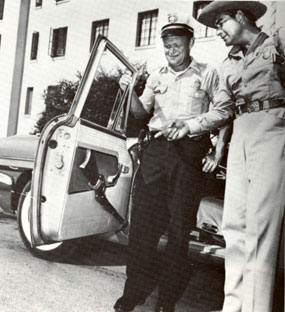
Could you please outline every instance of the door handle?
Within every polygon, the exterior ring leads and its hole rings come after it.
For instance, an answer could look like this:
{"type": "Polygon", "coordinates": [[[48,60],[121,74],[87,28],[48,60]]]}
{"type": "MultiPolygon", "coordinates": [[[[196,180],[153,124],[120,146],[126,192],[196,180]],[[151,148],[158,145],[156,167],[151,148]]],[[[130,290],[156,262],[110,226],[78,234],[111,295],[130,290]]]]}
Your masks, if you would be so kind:
{"type": "Polygon", "coordinates": [[[121,173],[123,168],[124,168],[124,166],[120,164],[118,164],[118,171],[114,174],[116,175],[110,176],[108,176],[106,180],[106,187],[110,187],[115,185],[121,173]]]}

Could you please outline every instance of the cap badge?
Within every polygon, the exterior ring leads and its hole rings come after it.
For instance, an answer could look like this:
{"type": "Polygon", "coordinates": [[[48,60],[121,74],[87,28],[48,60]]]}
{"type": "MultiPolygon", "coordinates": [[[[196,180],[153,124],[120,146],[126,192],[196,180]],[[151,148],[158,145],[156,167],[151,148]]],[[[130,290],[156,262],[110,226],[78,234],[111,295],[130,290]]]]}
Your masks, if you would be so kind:
{"type": "Polygon", "coordinates": [[[169,23],[173,23],[177,22],[178,18],[177,14],[173,13],[175,14],[168,14],[168,21],[169,23]]]}

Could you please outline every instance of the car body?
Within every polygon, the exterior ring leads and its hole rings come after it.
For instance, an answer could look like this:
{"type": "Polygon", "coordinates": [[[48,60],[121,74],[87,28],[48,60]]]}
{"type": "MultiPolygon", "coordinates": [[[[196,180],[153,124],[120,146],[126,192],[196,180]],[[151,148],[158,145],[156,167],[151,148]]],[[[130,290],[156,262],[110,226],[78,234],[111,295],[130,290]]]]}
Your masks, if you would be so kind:
{"type": "Polygon", "coordinates": [[[7,212],[13,212],[17,210],[17,204],[21,192],[26,183],[31,180],[32,171],[34,166],[35,156],[39,140],[39,137],[35,135],[18,135],[14,136],[0,138],[0,207],[7,212]]]}
{"type": "MultiPolygon", "coordinates": [[[[95,44],[71,108],[68,114],[56,117],[47,124],[40,136],[17,136],[0,139],[0,205],[4,210],[17,211],[19,230],[24,243],[33,254],[44,258],[67,257],[78,241],[85,237],[92,236],[127,245],[133,192],[135,181],[135,174],[139,165],[140,154],[148,138],[141,137],[134,139],[127,138],[126,131],[133,89],[136,79],[137,71],[115,46],[106,38],[99,36],[95,44]],[[132,73],[132,84],[123,92],[118,88],[112,96],[107,94],[90,105],[103,105],[104,115],[90,118],[86,107],[94,93],[91,89],[100,81],[99,74],[103,70],[119,74],[127,70],[132,73]],[[110,96],[112,100],[110,107],[110,96]]],[[[197,219],[197,228],[189,234],[189,255],[210,261],[223,261],[225,252],[221,229],[223,203],[224,179],[220,180],[209,174],[205,179],[205,195],[200,204],[197,219]]],[[[167,241],[167,234],[161,238],[159,246],[163,248],[167,241]]],[[[284,270],[284,256],[279,266],[284,270]]]]}

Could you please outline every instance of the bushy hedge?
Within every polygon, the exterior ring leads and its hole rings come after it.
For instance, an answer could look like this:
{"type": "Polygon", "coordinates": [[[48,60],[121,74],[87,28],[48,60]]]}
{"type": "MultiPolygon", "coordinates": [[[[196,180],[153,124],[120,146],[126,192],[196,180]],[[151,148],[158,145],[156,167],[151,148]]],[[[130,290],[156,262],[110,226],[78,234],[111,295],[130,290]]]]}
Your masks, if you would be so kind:
{"type": "MultiPolygon", "coordinates": [[[[84,117],[102,125],[108,119],[110,111],[114,103],[118,88],[118,82],[122,73],[118,70],[115,75],[113,70],[111,74],[101,70],[93,84],[90,91],[85,104],[83,113],[84,117]]],[[[36,123],[34,133],[36,134],[41,132],[48,121],[57,116],[68,112],[70,108],[82,77],[80,73],[78,73],[75,81],[64,79],[60,80],[57,85],[53,86],[52,89],[47,88],[43,94],[45,109],[36,123]]],[[[135,66],[139,72],[135,90],[138,95],[142,94],[148,75],[145,64],[135,64],[135,66]]],[[[137,136],[139,130],[145,126],[147,120],[135,120],[129,113],[127,132],[127,136],[137,136]]]]}

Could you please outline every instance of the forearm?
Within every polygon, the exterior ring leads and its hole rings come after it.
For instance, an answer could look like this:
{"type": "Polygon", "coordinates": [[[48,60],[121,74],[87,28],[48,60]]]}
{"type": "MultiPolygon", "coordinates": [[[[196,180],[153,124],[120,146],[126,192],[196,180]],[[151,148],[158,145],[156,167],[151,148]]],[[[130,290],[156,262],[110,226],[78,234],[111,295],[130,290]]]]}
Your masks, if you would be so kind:
{"type": "Polygon", "coordinates": [[[131,104],[131,109],[130,107],[131,112],[136,119],[143,119],[148,116],[148,112],[143,108],[143,104],[142,103],[135,92],[133,92],[131,104]]]}
{"type": "Polygon", "coordinates": [[[217,143],[215,149],[215,156],[221,159],[223,157],[225,149],[230,139],[232,132],[232,123],[229,123],[219,130],[219,133],[217,143]]]}
{"type": "Polygon", "coordinates": [[[224,107],[216,109],[215,108],[206,113],[203,114],[195,118],[194,118],[187,120],[187,122],[189,129],[189,133],[191,134],[195,134],[199,135],[203,133],[211,131],[217,128],[221,128],[233,118],[233,109],[232,105],[225,105],[224,107]]]}

